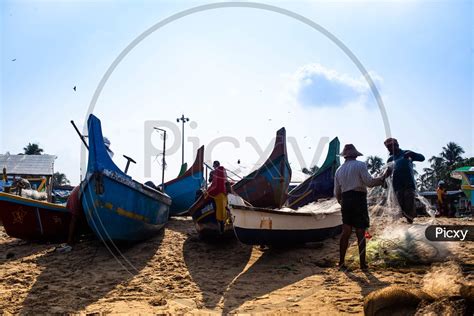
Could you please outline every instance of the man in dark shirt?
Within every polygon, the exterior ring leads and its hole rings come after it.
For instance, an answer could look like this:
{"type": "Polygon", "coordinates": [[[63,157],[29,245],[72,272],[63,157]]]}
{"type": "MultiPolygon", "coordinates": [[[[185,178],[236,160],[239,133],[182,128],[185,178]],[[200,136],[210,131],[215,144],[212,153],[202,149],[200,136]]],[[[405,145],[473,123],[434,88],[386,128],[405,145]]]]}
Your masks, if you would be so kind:
{"type": "Polygon", "coordinates": [[[403,150],[399,148],[398,141],[394,138],[388,138],[384,143],[390,154],[387,163],[393,162],[393,188],[403,215],[407,220],[411,224],[416,216],[415,199],[415,190],[416,188],[413,169],[413,161],[424,161],[425,157],[422,155],[409,150],[403,150]]]}

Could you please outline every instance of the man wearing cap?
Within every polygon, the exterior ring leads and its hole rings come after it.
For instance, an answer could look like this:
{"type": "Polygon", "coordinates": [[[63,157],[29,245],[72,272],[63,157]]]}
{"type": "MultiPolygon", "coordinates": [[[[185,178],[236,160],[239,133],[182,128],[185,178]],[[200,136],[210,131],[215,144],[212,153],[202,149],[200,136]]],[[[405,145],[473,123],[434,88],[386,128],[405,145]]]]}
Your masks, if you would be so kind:
{"type": "Polygon", "coordinates": [[[400,149],[398,142],[395,138],[389,138],[383,142],[390,154],[387,163],[393,163],[393,188],[399,205],[403,215],[407,220],[411,224],[416,216],[415,199],[415,187],[416,189],[413,167],[413,161],[424,161],[425,157],[422,155],[409,150],[404,150],[400,149]]]}
{"type": "Polygon", "coordinates": [[[382,185],[386,177],[390,175],[391,170],[387,169],[383,176],[374,178],[369,174],[366,163],[361,161],[356,161],[357,157],[362,155],[353,144],[347,144],[340,155],[344,157],[345,161],[337,170],[335,174],[335,195],[341,206],[343,229],[340,241],[340,259],[339,264],[340,268],[344,268],[345,256],[348,246],[350,236],[352,233],[352,228],[355,228],[359,245],[360,269],[367,269],[365,249],[365,231],[369,226],[369,219],[367,203],[367,187],[373,187],[378,185],[382,185]]]}

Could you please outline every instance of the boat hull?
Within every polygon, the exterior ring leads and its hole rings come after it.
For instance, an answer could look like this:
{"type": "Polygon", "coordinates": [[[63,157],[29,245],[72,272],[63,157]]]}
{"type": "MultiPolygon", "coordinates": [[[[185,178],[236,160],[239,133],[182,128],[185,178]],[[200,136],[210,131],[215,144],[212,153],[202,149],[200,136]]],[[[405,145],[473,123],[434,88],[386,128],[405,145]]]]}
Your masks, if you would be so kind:
{"type": "Polygon", "coordinates": [[[216,213],[214,205],[210,199],[206,200],[201,196],[191,208],[190,212],[197,232],[200,238],[204,240],[213,240],[229,238],[235,238],[233,231],[231,222],[227,221],[222,232],[216,217],[216,213]]]}
{"type": "Polygon", "coordinates": [[[106,241],[138,241],[147,239],[157,234],[164,226],[167,222],[169,214],[169,204],[153,197],[140,192],[141,188],[141,184],[122,177],[116,174],[112,176],[102,173],[95,173],[84,185],[82,191],[81,199],[89,226],[100,239],[106,241]]]}
{"type": "Polygon", "coordinates": [[[7,234],[12,237],[26,240],[45,241],[52,241],[61,242],[67,240],[71,215],[68,210],[64,206],[51,203],[43,202],[17,196],[5,193],[0,193],[0,218],[7,234]]]}
{"type": "Polygon", "coordinates": [[[309,203],[314,202],[322,198],[328,198],[333,197],[334,193],[334,174],[335,170],[330,169],[326,169],[316,177],[310,179],[294,189],[289,193],[287,202],[290,208],[296,209],[305,205],[309,203]]]}
{"type": "Polygon", "coordinates": [[[170,184],[165,184],[165,192],[171,197],[172,201],[169,212],[170,212],[170,216],[177,216],[186,214],[189,208],[195,201],[196,192],[200,189],[204,182],[203,172],[199,172],[192,175],[179,180],[170,184]]]}
{"type": "Polygon", "coordinates": [[[277,208],[284,204],[287,197],[287,192],[291,176],[291,169],[286,157],[287,156],[281,156],[267,165],[260,168],[256,174],[251,174],[233,186],[234,193],[236,193],[255,207],[264,207],[277,208]]]}
{"type": "Polygon", "coordinates": [[[322,214],[287,212],[275,210],[267,210],[252,208],[245,208],[237,206],[231,206],[231,216],[236,237],[244,244],[255,245],[288,245],[319,241],[335,236],[342,231],[342,217],[340,211],[322,214]]]}
{"type": "Polygon", "coordinates": [[[100,121],[97,117],[91,114],[88,120],[88,129],[89,149],[88,166],[86,179],[81,184],[80,196],[86,218],[89,225],[98,238],[104,241],[120,241],[133,242],[143,240],[151,237],[159,232],[167,222],[169,215],[169,208],[171,201],[169,196],[152,188],[135,181],[116,166],[110,157],[104,144],[100,121]]]}
{"type": "MultiPolygon", "coordinates": [[[[197,151],[195,160],[192,166],[178,177],[164,184],[164,191],[171,197],[172,201],[170,208],[170,216],[176,216],[187,214],[188,210],[195,201],[196,192],[198,192],[204,184],[204,146],[201,146],[197,151]]],[[[181,167],[184,168],[185,164],[181,167]]]]}
{"type": "Polygon", "coordinates": [[[335,173],[340,164],[339,158],[340,144],[337,137],[330,142],[327,156],[323,164],[317,172],[295,188],[289,192],[288,197],[287,204],[289,208],[297,209],[309,203],[318,201],[320,199],[333,197],[334,193],[334,179],[335,173]]]}
{"type": "Polygon", "coordinates": [[[272,152],[266,161],[261,167],[245,177],[237,183],[233,185],[233,191],[252,205],[257,207],[280,208],[286,201],[288,194],[288,189],[291,177],[291,168],[288,161],[286,146],[286,131],[284,127],[277,131],[274,148],[272,152]]]}

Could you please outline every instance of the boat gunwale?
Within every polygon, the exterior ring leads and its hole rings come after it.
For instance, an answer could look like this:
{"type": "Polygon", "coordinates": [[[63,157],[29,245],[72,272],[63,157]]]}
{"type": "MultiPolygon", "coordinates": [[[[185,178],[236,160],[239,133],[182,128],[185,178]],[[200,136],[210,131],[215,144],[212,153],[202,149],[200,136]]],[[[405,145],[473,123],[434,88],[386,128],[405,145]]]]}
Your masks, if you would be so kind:
{"type": "Polygon", "coordinates": [[[193,175],[198,172],[202,172],[204,176],[204,145],[202,145],[198,150],[194,161],[192,166],[180,176],[168,181],[164,183],[164,187],[166,190],[166,187],[177,182],[182,179],[187,178],[193,175]]]}
{"type": "Polygon", "coordinates": [[[0,201],[21,204],[32,207],[39,207],[43,209],[47,209],[51,210],[68,212],[66,206],[49,202],[47,202],[36,200],[30,198],[19,196],[9,193],[4,192],[0,192],[0,201]],[[17,200],[15,201],[10,201],[12,200],[17,200]],[[34,205],[29,205],[32,204],[34,205]]]}
{"type": "Polygon", "coordinates": [[[236,209],[244,211],[254,211],[273,214],[282,215],[287,215],[308,216],[329,215],[331,215],[342,211],[339,210],[335,210],[330,212],[324,213],[301,212],[296,211],[292,212],[287,212],[279,210],[266,208],[249,207],[249,206],[234,205],[230,204],[230,211],[232,214],[232,210],[236,209]]]}
{"type": "Polygon", "coordinates": [[[103,171],[97,170],[92,173],[89,173],[86,179],[81,186],[81,196],[86,188],[90,183],[91,179],[95,174],[99,174],[106,177],[111,180],[116,182],[136,191],[141,194],[145,195],[153,199],[168,205],[170,207],[172,200],[168,195],[153,188],[145,185],[131,178],[126,179],[112,171],[107,169],[101,170],[103,171]],[[130,180],[133,184],[128,183],[130,180]],[[140,185],[140,188],[136,187],[140,185]]]}

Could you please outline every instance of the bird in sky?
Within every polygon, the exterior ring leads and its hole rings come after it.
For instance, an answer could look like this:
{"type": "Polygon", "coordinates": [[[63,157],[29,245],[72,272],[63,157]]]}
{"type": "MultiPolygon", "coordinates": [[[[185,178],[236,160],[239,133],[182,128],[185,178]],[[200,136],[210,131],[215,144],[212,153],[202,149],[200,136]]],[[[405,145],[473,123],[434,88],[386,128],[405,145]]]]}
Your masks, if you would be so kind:
{"type": "Polygon", "coordinates": [[[76,86],[75,87],[74,85],[73,90],[76,91],[76,86]]]}

